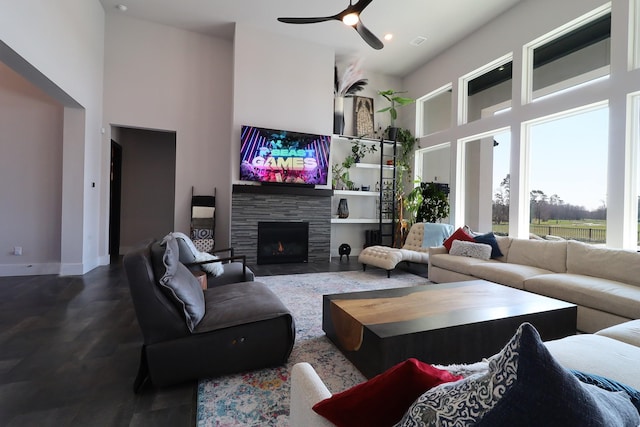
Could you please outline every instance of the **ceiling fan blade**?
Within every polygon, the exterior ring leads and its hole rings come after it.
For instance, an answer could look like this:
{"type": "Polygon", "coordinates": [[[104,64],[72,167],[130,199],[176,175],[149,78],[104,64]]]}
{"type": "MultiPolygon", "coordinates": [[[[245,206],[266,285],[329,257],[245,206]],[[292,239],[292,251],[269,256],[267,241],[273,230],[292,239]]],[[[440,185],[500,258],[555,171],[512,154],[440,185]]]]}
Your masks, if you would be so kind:
{"type": "Polygon", "coordinates": [[[276,18],[280,22],[292,24],[306,24],[324,22],[331,20],[337,19],[334,15],[329,17],[322,17],[300,18],[290,17],[276,18]]]}
{"type": "Polygon", "coordinates": [[[360,20],[354,27],[360,35],[364,41],[368,43],[371,47],[377,50],[383,49],[384,45],[371,31],[367,29],[360,20]]]}
{"type": "Polygon", "coordinates": [[[351,11],[358,13],[358,14],[364,10],[373,0],[359,0],[358,3],[351,7],[354,9],[351,11]]]}

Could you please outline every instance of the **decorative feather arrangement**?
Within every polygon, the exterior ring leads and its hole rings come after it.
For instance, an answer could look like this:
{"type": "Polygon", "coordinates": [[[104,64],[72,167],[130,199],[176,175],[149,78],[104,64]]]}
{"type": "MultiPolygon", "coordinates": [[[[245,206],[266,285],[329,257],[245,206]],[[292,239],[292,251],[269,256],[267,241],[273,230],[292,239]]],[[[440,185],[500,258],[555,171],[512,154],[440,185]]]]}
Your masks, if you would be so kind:
{"type": "Polygon", "coordinates": [[[335,67],[334,74],[334,96],[345,97],[353,96],[358,92],[364,89],[368,82],[368,79],[363,79],[363,73],[360,66],[361,61],[358,60],[347,67],[340,82],[338,79],[338,74],[337,67],[335,67]]]}

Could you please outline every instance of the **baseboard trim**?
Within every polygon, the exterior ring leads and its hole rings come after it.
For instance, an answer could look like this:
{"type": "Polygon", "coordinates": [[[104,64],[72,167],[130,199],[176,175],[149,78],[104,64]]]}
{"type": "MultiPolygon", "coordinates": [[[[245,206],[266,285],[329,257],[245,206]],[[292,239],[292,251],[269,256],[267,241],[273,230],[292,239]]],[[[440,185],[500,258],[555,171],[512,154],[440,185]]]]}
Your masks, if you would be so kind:
{"type": "Polygon", "coordinates": [[[15,276],[45,275],[59,275],[61,268],[60,263],[37,263],[33,264],[4,264],[0,265],[0,276],[4,277],[15,276]]]}

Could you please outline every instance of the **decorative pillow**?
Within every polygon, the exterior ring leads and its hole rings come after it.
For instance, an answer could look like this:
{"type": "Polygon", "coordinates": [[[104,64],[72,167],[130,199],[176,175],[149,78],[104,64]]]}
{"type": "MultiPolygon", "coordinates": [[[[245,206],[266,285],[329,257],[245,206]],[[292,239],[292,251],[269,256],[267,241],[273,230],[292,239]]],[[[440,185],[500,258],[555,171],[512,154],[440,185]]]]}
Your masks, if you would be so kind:
{"type": "Polygon", "coordinates": [[[444,241],[443,245],[448,250],[446,251],[450,251],[452,242],[455,240],[460,240],[464,241],[473,242],[475,241],[473,237],[466,232],[465,232],[463,228],[461,227],[456,230],[448,239],[444,241]]]}
{"type": "Polygon", "coordinates": [[[179,253],[177,241],[172,235],[167,235],[160,244],[166,247],[163,258],[163,262],[165,269],[165,273],[159,280],[160,285],[184,314],[186,323],[191,333],[205,315],[205,303],[203,291],[197,279],[179,260],[179,253]]]}
{"type": "Polygon", "coordinates": [[[453,241],[450,249],[449,254],[459,256],[463,256],[487,260],[491,258],[492,249],[490,245],[481,243],[476,243],[459,240],[453,241]]]}
{"type": "Polygon", "coordinates": [[[492,247],[491,258],[495,259],[504,256],[500,249],[497,241],[493,232],[488,233],[474,236],[475,242],[480,243],[487,244],[492,247]]]}
{"type": "Polygon", "coordinates": [[[594,386],[582,383],[569,371],[561,366],[547,350],[535,328],[530,323],[523,323],[503,350],[489,360],[489,372],[473,375],[455,383],[443,384],[428,391],[418,398],[407,412],[400,425],[405,426],[543,426],[637,426],[640,421],[640,416],[626,394],[606,391],[594,386]]]}
{"type": "MultiPolygon", "coordinates": [[[[185,234],[178,232],[169,233],[177,240],[179,249],[179,261],[185,264],[190,264],[195,262],[199,262],[219,259],[218,257],[209,253],[199,251],[196,247],[192,240],[188,238],[185,234]]],[[[215,276],[220,276],[225,272],[221,262],[212,262],[214,263],[202,264],[200,267],[205,271],[215,276]]]]}
{"type": "Polygon", "coordinates": [[[313,410],[338,426],[390,426],[398,422],[415,399],[427,390],[445,382],[456,381],[462,378],[413,358],[411,358],[394,366],[366,382],[362,383],[322,401],[313,406],[313,410]]]}

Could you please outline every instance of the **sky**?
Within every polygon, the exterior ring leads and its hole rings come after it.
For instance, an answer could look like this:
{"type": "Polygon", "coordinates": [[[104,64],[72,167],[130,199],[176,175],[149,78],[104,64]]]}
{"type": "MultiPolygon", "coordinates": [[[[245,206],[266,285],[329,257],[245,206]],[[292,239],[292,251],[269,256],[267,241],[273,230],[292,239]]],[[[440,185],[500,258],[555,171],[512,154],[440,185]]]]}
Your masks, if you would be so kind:
{"type": "MultiPolygon", "coordinates": [[[[608,107],[597,109],[531,126],[530,141],[531,150],[530,185],[529,190],[541,190],[548,196],[556,194],[567,204],[582,206],[591,211],[602,206],[606,200],[608,134],[608,107]]],[[[509,172],[510,133],[506,132],[493,137],[499,144],[494,150],[494,164],[493,185],[494,193],[509,172]]]]}

